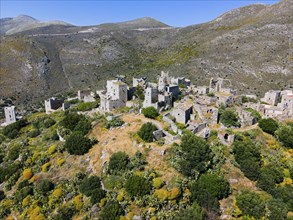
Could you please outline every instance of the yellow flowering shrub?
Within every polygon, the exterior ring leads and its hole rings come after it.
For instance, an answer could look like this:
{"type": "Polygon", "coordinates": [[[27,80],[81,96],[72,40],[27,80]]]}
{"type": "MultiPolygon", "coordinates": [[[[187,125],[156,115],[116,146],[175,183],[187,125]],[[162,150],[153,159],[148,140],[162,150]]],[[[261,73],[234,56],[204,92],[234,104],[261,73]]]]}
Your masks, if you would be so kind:
{"type": "Polygon", "coordinates": [[[73,200],[74,203],[77,210],[81,210],[83,206],[83,198],[81,194],[80,194],[76,196],[75,196],[73,200]]]}
{"type": "Polygon", "coordinates": [[[62,193],[62,188],[57,188],[53,191],[52,195],[57,198],[61,197],[63,192],[62,193]]]}
{"type": "Polygon", "coordinates": [[[162,180],[158,177],[156,178],[154,178],[153,181],[153,186],[158,189],[161,188],[163,184],[163,180],[162,180]]]}
{"type": "Polygon", "coordinates": [[[28,168],[24,170],[23,173],[23,178],[27,180],[29,180],[33,175],[33,174],[30,168],[28,168]]]}
{"type": "Polygon", "coordinates": [[[102,198],[99,203],[99,207],[102,207],[100,208],[104,207],[107,201],[107,199],[106,198],[102,198]]]}
{"type": "Polygon", "coordinates": [[[47,172],[49,169],[51,165],[49,162],[42,165],[42,172],[47,172]]]}
{"type": "Polygon", "coordinates": [[[52,145],[50,148],[49,146],[48,153],[51,155],[55,153],[57,149],[57,145],[52,145]]]}
{"type": "Polygon", "coordinates": [[[31,202],[30,195],[29,195],[25,197],[22,202],[22,206],[26,206],[30,205],[30,200],[31,202]]]}
{"type": "Polygon", "coordinates": [[[60,167],[61,166],[65,163],[65,160],[62,158],[58,158],[57,163],[60,167]]]}

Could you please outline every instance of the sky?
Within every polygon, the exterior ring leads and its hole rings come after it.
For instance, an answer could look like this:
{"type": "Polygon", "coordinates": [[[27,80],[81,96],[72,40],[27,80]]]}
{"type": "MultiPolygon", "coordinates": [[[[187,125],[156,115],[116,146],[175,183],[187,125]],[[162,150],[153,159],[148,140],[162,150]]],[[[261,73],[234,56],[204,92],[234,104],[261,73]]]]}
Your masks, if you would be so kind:
{"type": "Polygon", "coordinates": [[[0,0],[0,17],[15,17],[22,14],[31,16],[41,21],[60,20],[79,26],[94,25],[105,23],[118,22],[130,20],[142,17],[152,17],[171,26],[180,27],[211,21],[222,14],[230,10],[247,5],[259,3],[272,4],[279,2],[279,0],[190,0],[186,1],[182,0],[161,0],[157,1],[145,0],[133,0],[129,1],[119,0],[113,1],[87,0],[83,1],[79,0],[69,0],[65,1],[53,0],[34,0],[30,1],[24,0],[20,1],[10,0],[0,0]]]}

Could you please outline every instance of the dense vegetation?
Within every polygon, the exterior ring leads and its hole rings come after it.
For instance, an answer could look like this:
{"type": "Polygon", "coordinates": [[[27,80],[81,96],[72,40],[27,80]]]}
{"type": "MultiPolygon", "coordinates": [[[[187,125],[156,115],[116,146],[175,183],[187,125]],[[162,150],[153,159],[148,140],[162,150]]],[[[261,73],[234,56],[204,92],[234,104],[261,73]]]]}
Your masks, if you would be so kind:
{"type": "Polygon", "coordinates": [[[196,177],[198,174],[203,173],[211,166],[212,154],[211,150],[207,142],[203,139],[192,134],[188,133],[182,137],[182,141],[180,145],[173,148],[175,158],[175,166],[177,170],[186,176],[196,177]]]}
{"type": "Polygon", "coordinates": [[[259,121],[259,126],[263,131],[268,133],[274,135],[275,131],[277,130],[279,126],[277,122],[277,121],[273,120],[275,119],[269,118],[264,118],[259,121]]]}
{"type": "MultiPolygon", "coordinates": [[[[133,141],[134,145],[120,146],[114,136],[108,138],[109,144],[104,141],[96,145],[94,150],[89,151],[93,144],[91,128],[94,123],[98,134],[110,132],[121,132],[129,126],[109,130],[105,128],[107,124],[105,117],[97,116],[91,118],[72,112],[57,112],[48,116],[42,113],[36,113],[26,118],[25,123],[13,124],[7,128],[8,133],[16,129],[18,134],[12,139],[5,135],[4,129],[0,131],[2,139],[0,151],[0,219],[13,218],[33,220],[38,219],[115,219],[127,220],[136,215],[144,219],[158,220],[165,219],[183,220],[188,219],[219,219],[221,214],[231,216],[237,219],[253,219],[286,220],[293,210],[292,196],[293,192],[292,179],[293,174],[292,153],[292,123],[283,124],[279,123],[271,136],[258,129],[240,132],[228,128],[225,132],[235,135],[235,142],[230,146],[223,145],[218,138],[216,130],[212,131],[209,138],[203,139],[185,130],[178,144],[159,146],[153,139],[153,131],[158,129],[154,124],[137,122],[136,130],[126,133],[128,140],[133,141]],[[105,160],[100,158],[106,144],[113,145],[112,151],[107,151],[105,160]],[[58,138],[57,131],[65,138],[64,143],[58,138]],[[37,130],[37,135],[32,135],[37,130]]],[[[110,126],[115,126],[116,122],[110,126]]]]}

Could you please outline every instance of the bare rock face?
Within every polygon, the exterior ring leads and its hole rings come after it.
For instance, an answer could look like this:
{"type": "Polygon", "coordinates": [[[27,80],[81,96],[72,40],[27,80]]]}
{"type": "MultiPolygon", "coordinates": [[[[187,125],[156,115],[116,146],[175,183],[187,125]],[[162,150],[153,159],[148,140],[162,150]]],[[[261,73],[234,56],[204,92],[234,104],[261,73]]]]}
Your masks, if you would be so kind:
{"type": "MultiPolygon", "coordinates": [[[[118,74],[127,75],[129,82],[135,75],[143,75],[153,78],[162,70],[169,70],[174,75],[188,76],[196,85],[207,84],[210,77],[220,77],[231,79],[233,86],[238,89],[238,93],[247,92],[261,95],[269,89],[282,89],[293,85],[292,46],[292,41],[293,1],[285,0],[273,5],[261,5],[257,4],[230,11],[210,22],[181,28],[170,27],[151,18],[144,18],[126,22],[86,27],[78,27],[56,24],[33,28],[13,35],[4,35],[9,19],[2,19],[0,24],[2,36],[0,46],[0,96],[15,97],[18,102],[26,103],[41,99],[64,91],[88,88],[96,89],[103,85],[104,81],[118,74]]],[[[36,22],[27,18],[29,22],[36,22]]]]}

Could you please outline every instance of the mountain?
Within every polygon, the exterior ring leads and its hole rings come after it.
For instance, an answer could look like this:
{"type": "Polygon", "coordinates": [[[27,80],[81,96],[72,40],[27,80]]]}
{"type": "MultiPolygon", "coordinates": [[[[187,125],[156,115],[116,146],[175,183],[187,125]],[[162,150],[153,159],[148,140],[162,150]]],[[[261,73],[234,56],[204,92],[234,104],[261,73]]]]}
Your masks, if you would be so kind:
{"type": "Polygon", "coordinates": [[[0,19],[0,34],[3,35],[9,35],[36,28],[40,27],[44,27],[52,25],[54,25],[73,26],[63,21],[55,21],[41,22],[37,20],[36,19],[26,15],[20,15],[14,18],[4,18],[0,19]]]}
{"type": "Polygon", "coordinates": [[[20,103],[29,103],[53,95],[84,88],[96,89],[103,87],[106,80],[118,74],[125,74],[130,82],[133,76],[145,75],[153,80],[161,70],[168,71],[173,75],[180,75],[188,77],[197,85],[207,84],[210,77],[220,77],[231,79],[233,86],[238,89],[238,93],[254,93],[260,96],[269,89],[282,89],[293,85],[292,51],[290,47],[292,40],[293,2],[289,0],[285,0],[273,5],[255,4],[230,11],[209,22],[182,28],[171,27],[151,18],[144,18],[126,22],[81,27],[55,24],[23,31],[12,35],[1,36],[0,77],[0,96],[13,97],[20,103]]]}

